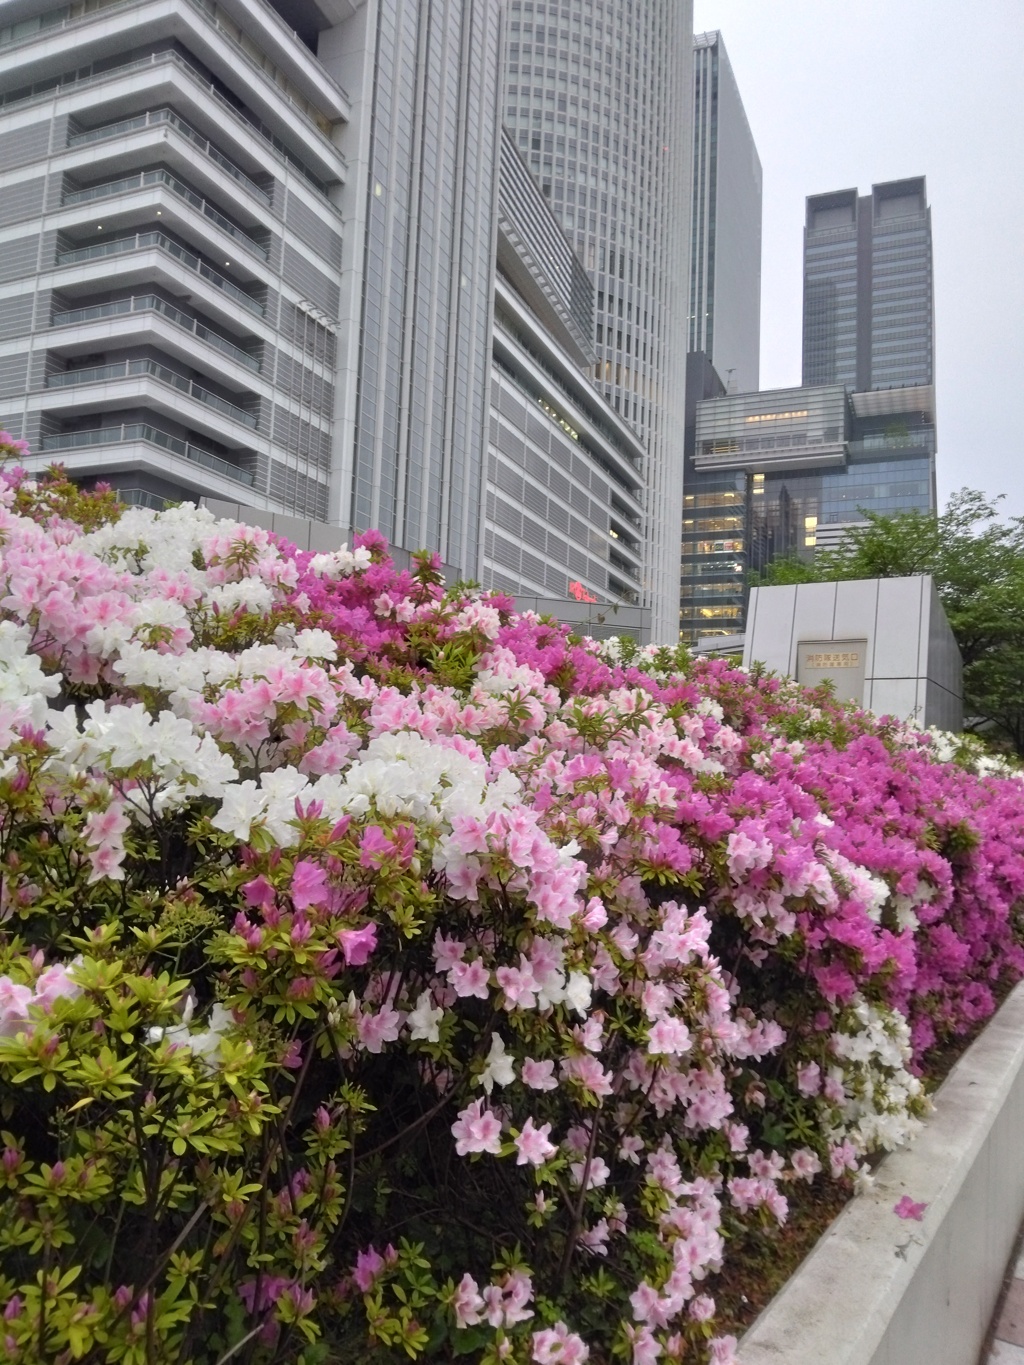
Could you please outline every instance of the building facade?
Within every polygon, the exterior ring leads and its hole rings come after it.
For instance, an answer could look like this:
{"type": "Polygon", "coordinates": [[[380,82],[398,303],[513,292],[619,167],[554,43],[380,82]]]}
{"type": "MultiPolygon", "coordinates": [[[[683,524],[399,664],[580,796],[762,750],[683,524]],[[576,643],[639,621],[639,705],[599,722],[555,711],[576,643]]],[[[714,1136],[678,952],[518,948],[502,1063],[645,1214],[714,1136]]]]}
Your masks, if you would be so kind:
{"type": "Polygon", "coordinates": [[[711,32],[694,36],[693,164],[690,239],[688,351],[706,353],[729,392],[753,392],[759,387],[762,196],[761,165],[721,33],[711,32]]]}
{"type": "Polygon", "coordinates": [[[735,632],[742,621],[745,601],[749,521],[746,473],[736,469],[700,468],[695,459],[697,403],[728,394],[757,392],[759,375],[762,178],[760,162],[721,34],[713,32],[694,36],[693,151],[691,204],[684,497],[680,567],[679,634],[684,643],[695,644],[703,634],[735,632]]]}
{"type": "Polygon", "coordinates": [[[594,376],[605,399],[642,439],[645,451],[645,552],[641,596],[651,607],[654,638],[673,638],[677,630],[680,520],[682,512],[684,387],[685,373],[688,239],[678,226],[688,221],[692,71],[692,0],[608,0],[576,0],[566,5],[510,0],[505,13],[503,119],[588,272],[595,290],[594,376]]]}
{"type": "Polygon", "coordinates": [[[348,97],[269,6],[252,4],[244,16],[213,1],[151,0],[108,6],[83,0],[58,8],[14,1],[0,33],[0,171],[2,182],[0,422],[29,440],[38,461],[62,460],[76,478],[107,478],[129,498],[157,503],[203,492],[324,518],[329,512],[335,334],[346,165],[337,140],[351,113],[348,97]]]}
{"type": "Polygon", "coordinates": [[[807,198],[804,248],[803,384],[812,385],[840,382],[857,391],[929,385],[934,382],[934,325],[931,223],[924,176],[875,185],[867,196],[850,189],[807,198]]]}
{"type": "Polygon", "coordinates": [[[541,191],[507,131],[501,145],[494,331],[482,584],[519,596],[566,599],[574,590],[597,605],[639,606],[643,560],[644,519],[643,476],[645,450],[637,434],[608,403],[593,382],[593,286],[541,191]]]}
{"type": "Polygon", "coordinates": [[[376,526],[404,548],[428,547],[469,576],[478,572],[492,295],[499,28],[498,0],[469,5],[447,0],[398,8],[374,0],[128,0],[76,0],[55,8],[45,0],[9,0],[0,16],[0,424],[31,442],[36,464],[60,458],[77,478],[110,480],[127,497],[154,504],[206,494],[262,509],[330,521],[345,530],[376,526]]]}
{"type": "Polygon", "coordinates": [[[735,481],[737,507],[728,525],[721,523],[719,537],[708,534],[721,511],[710,499],[691,514],[703,534],[694,535],[690,580],[715,584],[722,602],[703,602],[686,617],[691,644],[702,635],[730,634],[743,627],[745,586],[751,573],[761,573],[778,556],[812,557],[818,548],[836,548],[849,527],[863,521],[865,511],[886,514],[933,510],[935,429],[932,386],[851,393],[843,383],[737,395],[715,395],[696,404],[693,462],[700,490],[713,479],[717,489],[735,481]]]}
{"type": "Polygon", "coordinates": [[[318,0],[320,13],[333,22],[317,36],[322,64],[349,93],[354,114],[338,139],[348,165],[342,282],[341,355],[335,410],[337,432],[335,471],[340,517],[347,512],[354,529],[376,528],[403,549],[431,548],[468,578],[479,577],[484,444],[486,436],[497,171],[500,14],[499,0],[442,0],[396,5],[388,0],[318,0]]]}
{"type": "Polygon", "coordinates": [[[818,549],[835,549],[866,513],[893,514],[937,509],[931,232],[924,177],[876,185],[868,196],[849,190],[809,197],[805,233],[803,387],[736,396],[705,382],[687,446],[688,476],[680,627],[684,640],[694,644],[701,635],[728,634],[744,628],[746,581],[782,554],[811,558],[818,549]],[[712,479],[716,493],[734,479],[743,498],[742,535],[738,509],[727,525],[719,502],[698,495],[712,479]],[[723,527],[721,536],[710,535],[711,523],[723,527]]]}

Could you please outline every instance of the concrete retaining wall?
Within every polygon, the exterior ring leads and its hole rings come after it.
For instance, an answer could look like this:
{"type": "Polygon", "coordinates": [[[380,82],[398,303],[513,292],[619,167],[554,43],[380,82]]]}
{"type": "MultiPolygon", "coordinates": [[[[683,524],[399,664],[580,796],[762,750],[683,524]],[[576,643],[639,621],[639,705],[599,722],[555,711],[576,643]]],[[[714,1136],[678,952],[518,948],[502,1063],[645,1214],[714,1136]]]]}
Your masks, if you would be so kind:
{"type": "Polygon", "coordinates": [[[806,1262],[745,1334],[738,1353],[739,1365],[977,1365],[1024,1212],[1024,986],[1022,982],[950,1074],[936,1096],[934,1113],[913,1144],[886,1157],[878,1168],[875,1188],[847,1206],[806,1262]],[[904,1195],[928,1205],[922,1222],[900,1220],[892,1209],[904,1195]]]}

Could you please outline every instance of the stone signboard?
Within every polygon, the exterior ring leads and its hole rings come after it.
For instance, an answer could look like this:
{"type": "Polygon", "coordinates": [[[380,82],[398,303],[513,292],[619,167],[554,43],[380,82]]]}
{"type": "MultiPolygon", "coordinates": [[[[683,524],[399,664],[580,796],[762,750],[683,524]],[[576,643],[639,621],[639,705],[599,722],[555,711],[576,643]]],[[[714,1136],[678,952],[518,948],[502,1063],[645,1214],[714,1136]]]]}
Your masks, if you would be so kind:
{"type": "Polygon", "coordinates": [[[827,680],[833,683],[837,699],[863,705],[867,647],[867,639],[829,640],[803,641],[798,643],[797,679],[803,686],[814,687],[827,680]]]}

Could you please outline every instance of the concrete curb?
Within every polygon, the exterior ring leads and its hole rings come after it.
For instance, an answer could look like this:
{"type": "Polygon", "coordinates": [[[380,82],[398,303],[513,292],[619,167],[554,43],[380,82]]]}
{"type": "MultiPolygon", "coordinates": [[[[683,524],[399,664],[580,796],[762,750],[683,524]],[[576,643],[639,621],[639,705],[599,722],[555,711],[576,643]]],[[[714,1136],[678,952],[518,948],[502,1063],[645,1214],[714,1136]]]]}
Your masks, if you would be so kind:
{"type": "Polygon", "coordinates": [[[744,1335],[737,1356],[742,1365],[976,1365],[998,1300],[1004,1274],[1024,1213],[1024,983],[1019,984],[981,1035],[955,1066],[935,1097],[935,1111],[913,1144],[884,1158],[874,1188],[847,1207],[804,1264],[744,1335]],[[897,1218],[892,1208],[905,1195],[928,1206],[920,1223],[897,1218]]]}

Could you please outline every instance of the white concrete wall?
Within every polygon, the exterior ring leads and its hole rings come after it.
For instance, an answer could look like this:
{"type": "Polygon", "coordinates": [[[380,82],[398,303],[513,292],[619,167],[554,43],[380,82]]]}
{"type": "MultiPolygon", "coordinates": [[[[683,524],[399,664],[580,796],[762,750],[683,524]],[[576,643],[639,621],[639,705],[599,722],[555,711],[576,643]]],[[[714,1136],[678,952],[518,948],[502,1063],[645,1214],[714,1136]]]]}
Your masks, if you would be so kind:
{"type": "Polygon", "coordinates": [[[962,727],[962,678],[959,652],[930,576],[800,584],[751,589],[743,662],[748,668],[755,660],[780,673],[796,676],[798,646],[801,641],[865,639],[867,647],[863,705],[877,714],[891,714],[923,725],[958,730],[962,727]]]}
{"type": "Polygon", "coordinates": [[[842,1213],[808,1259],[743,1337],[738,1354],[739,1365],[976,1365],[1000,1292],[1004,1272],[1024,1214],[1024,984],[1018,986],[985,1031],[959,1062],[936,1095],[935,1112],[913,1144],[884,1158],[872,1191],[855,1199],[842,1213]],[[892,1210],[904,1195],[927,1205],[921,1222],[900,1219],[892,1210]]]}

